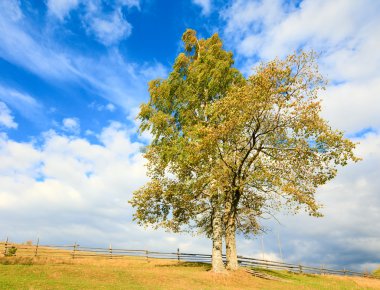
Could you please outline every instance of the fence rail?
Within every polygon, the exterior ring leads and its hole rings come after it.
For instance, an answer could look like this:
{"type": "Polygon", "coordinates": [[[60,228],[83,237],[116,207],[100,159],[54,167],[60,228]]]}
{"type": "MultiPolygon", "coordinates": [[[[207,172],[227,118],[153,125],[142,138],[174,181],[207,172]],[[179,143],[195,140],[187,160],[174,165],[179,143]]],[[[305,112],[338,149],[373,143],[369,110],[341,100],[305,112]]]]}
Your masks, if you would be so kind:
{"type": "MultiPolygon", "coordinates": [[[[91,247],[80,246],[76,243],[72,245],[43,245],[39,244],[39,240],[35,245],[31,244],[19,244],[10,242],[8,239],[4,242],[0,242],[0,252],[5,256],[34,257],[51,257],[76,259],[92,257],[96,257],[114,259],[129,257],[143,258],[147,260],[152,259],[164,259],[175,260],[185,262],[192,262],[211,263],[212,256],[208,254],[186,253],[182,253],[178,248],[176,252],[163,252],[144,250],[126,249],[112,248],[111,244],[109,248],[91,247]]],[[[351,276],[360,276],[373,278],[377,278],[369,273],[354,271],[346,269],[341,270],[325,268],[323,265],[320,267],[307,266],[299,264],[294,264],[276,261],[246,257],[242,256],[238,256],[238,262],[240,266],[247,267],[256,267],[277,270],[284,270],[296,273],[315,274],[327,274],[351,276]]],[[[224,262],[226,260],[225,254],[223,255],[224,262]]]]}

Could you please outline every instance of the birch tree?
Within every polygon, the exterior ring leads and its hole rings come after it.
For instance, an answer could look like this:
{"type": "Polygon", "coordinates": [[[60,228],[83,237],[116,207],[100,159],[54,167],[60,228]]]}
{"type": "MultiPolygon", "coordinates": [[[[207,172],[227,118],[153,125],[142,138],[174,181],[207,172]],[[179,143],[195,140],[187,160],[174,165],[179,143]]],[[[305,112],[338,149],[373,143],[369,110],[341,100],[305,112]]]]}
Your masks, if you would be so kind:
{"type": "Polygon", "coordinates": [[[223,272],[222,251],[222,237],[225,237],[226,247],[227,269],[237,270],[236,233],[255,234],[260,227],[259,219],[267,212],[272,213],[284,208],[296,212],[302,209],[314,216],[321,216],[320,205],[315,198],[316,189],[336,176],[338,166],[345,166],[349,160],[358,161],[353,152],[355,144],[344,138],[343,132],[333,129],[320,115],[321,108],[319,94],[326,83],[319,73],[313,53],[300,53],[291,55],[282,61],[278,59],[258,66],[251,76],[245,79],[233,66],[233,54],[223,49],[221,40],[216,34],[208,39],[198,39],[194,30],[188,30],[183,34],[184,52],[179,54],[167,79],[152,80],[149,85],[150,101],[142,106],[138,117],[141,121],[140,131],[149,131],[153,136],[152,143],[146,147],[145,157],[148,161],[148,171],[151,181],[134,193],[131,203],[136,209],[135,218],[140,224],[166,228],[174,232],[198,230],[213,240],[212,258],[213,272],[223,272]]]}
{"type": "Polygon", "coordinates": [[[146,149],[145,156],[148,160],[148,171],[151,181],[135,193],[131,203],[137,209],[135,217],[141,224],[154,224],[177,232],[184,229],[199,228],[213,241],[212,261],[213,271],[218,272],[223,271],[222,252],[224,187],[219,183],[223,166],[216,149],[206,145],[207,128],[213,129],[216,124],[212,124],[208,113],[210,105],[220,99],[225,97],[230,86],[245,83],[244,79],[238,70],[232,67],[233,63],[232,53],[228,52],[223,49],[221,40],[215,35],[208,39],[197,39],[195,31],[188,30],[183,34],[184,52],[179,54],[167,79],[160,79],[151,81],[149,87],[150,99],[148,103],[142,105],[139,117],[141,121],[141,131],[149,130],[153,136],[153,141],[146,149]]]}

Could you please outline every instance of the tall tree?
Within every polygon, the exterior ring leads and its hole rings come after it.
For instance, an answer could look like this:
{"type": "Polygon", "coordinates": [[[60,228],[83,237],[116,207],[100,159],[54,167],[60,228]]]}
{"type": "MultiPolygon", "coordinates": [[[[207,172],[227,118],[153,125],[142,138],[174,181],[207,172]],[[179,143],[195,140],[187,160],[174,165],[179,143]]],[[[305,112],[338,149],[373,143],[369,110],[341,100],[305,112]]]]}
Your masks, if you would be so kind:
{"type": "MultiPolygon", "coordinates": [[[[185,51],[178,55],[171,72],[167,79],[152,80],[149,85],[150,99],[148,104],[142,104],[139,116],[141,122],[141,131],[148,130],[153,134],[153,141],[146,149],[145,156],[148,160],[148,169],[151,180],[147,185],[136,192],[131,202],[137,209],[135,218],[143,224],[149,223],[165,227],[174,231],[181,231],[183,226],[201,228],[213,240],[213,271],[218,272],[223,271],[224,266],[222,260],[223,212],[224,190],[219,181],[221,172],[222,164],[216,149],[209,146],[204,138],[208,133],[207,128],[213,129],[216,124],[212,124],[208,112],[210,105],[220,99],[225,97],[229,88],[233,85],[243,84],[245,81],[239,71],[232,67],[233,63],[232,53],[223,50],[222,43],[216,34],[208,39],[197,39],[195,31],[187,30],[182,37],[184,44],[185,51]]],[[[219,122],[216,118],[213,122],[219,122]]]]}
{"type": "Polygon", "coordinates": [[[265,208],[272,210],[278,209],[285,205],[292,210],[304,209],[314,216],[321,216],[319,211],[320,206],[315,199],[316,189],[336,176],[338,166],[345,166],[349,160],[358,161],[353,152],[355,145],[343,136],[343,132],[332,129],[320,115],[321,108],[318,94],[324,87],[325,82],[319,73],[313,53],[292,54],[284,60],[275,60],[258,67],[243,86],[232,85],[225,96],[212,104],[209,115],[211,123],[215,124],[214,130],[205,136],[212,145],[217,147],[226,172],[225,181],[224,223],[225,228],[227,264],[228,269],[237,269],[237,263],[235,235],[237,230],[247,234],[257,230],[257,217],[261,215],[265,208]]]}
{"type": "Polygon", "coordinates": [[[227,269],[237,269],[236,240],[236,231],[246,234],[255,233],[259,227],[258,218],[267,210],[273,211],[285,206],[292,210],[303,208],[313,216],[320,216],[314,195],[317,188],[335,176],[339,165],[346,165],[348,160],[357,160],[353,153],[354,144],[343,137],[343,133],[332,129],[320,115],[319,91],[324,88],[324,80],[318,72],[313,53],[301,53],[260,65],[247,80],[234,68],[232,54],[223,50],[219,37],[215,35],[208,39],[197,39],[195,31],[187,30],[183,36],[185,51],[177,57],[172,71],[167,79],[150,81],[149,91],[151,98],[147,104],[143,104],[139,115],[142,131],[149,130],[153,135],[153,141],[146,149],[145,156],[148,160],[148,168],[151,181],[135,193],[131,203],[136,208],[135,219],[142,224],[153,224],[175,231],[199,229],[213,240],[213,271],[223,272],[222,252],[222,235],[226,238],[227,269]]]}

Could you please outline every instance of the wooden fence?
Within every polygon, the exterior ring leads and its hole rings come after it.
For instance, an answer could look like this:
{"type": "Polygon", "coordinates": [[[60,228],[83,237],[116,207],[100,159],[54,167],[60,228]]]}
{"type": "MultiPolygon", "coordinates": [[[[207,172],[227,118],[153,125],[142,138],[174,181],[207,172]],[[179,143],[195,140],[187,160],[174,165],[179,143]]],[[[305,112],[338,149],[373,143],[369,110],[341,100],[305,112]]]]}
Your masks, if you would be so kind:
{"type": "MultiPolygon", "coordinates": [[[[192,262],[211,263],[211,255],[207,254],[182,253],[178,248],[176,252],[161,252],[145,250],[137,250],[114,248],[110,245],[108,248],[92,247],[85,247],[75,243],[72,245],[40,245],[39,240],[34,245],[30,242],[25,244],[18,244],[10,242],[8,240],[4,242],[0,242],[0,253],[4,256],[33,257],[51,257],[76,259],[92,257],[115,259],[126,257],[133,257],[142,258],[147,260],[152,259],[165,259],[176,260],[179,262],[192,262]]],[[[238,256],[238,261],[240,266],[252,268],[258,267],[267,269],[291,271],[295,273],[318,274],[327,274],[351,276],[359,276],[375,278],[371,273],[354,271],[346,269],[341,270],[326,268],[323,265],[319,267],[306,266],[299,264],[295,264],[238,256]]],[[[224,262],[226,257],[223,256],[224,262]]]]}

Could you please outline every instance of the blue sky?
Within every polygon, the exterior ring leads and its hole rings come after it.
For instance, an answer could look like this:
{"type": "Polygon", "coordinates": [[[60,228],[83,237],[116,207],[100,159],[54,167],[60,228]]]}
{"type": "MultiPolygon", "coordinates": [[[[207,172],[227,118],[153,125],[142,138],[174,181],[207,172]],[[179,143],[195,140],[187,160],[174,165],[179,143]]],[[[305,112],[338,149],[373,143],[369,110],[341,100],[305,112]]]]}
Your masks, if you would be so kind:
{"type": "MultiPolygon", "coordinates": [[[[224,42],[225,48],[234,52],[236,66],[247,76],[258,62],[284,56],[301,48],[320,52],[319,69],[331,82],[321,96],[323,100],[323,115],[334,127],[344,130],[347,136],[360,143],[357,150],[363,161],[343,169],[335,180],[319,190],[317,196],[325,205],[325,219],[315,219],[302,214],[295,216],[279,215],[281,222],[265,221],[271,229],[264,237],[264,256],[278,260],[277,233],[281,236],[284,259],[288,261],[351,267],[358,269],[373,268],[380,263],[380,228],[371,225],[380,219],[380,114],[380,35],[380,1],[316,0],[292,1],[189,0],[185,1],[129,0],[104,1],[100,0],[58,0],[32,1],[2,0],[0,6],[0,239],[10,238],[18,242],[39,238],[47,243],[64,243],[76,241],[89,245],[107,245],[111,242],[119,246],[157,250],[181,249],[194,252],[210,252],[210,242],[203,238],[172,234],[138,227],[131,219],[133,210],[127,203],[133,191],[146,182],[144,162],[139,149],[150,140],[148,135],[138,136],[135,118],[140,103],[148,100],[147,85],[148,80],[167,75],[176,56],[182,49],[180,39],[186,28],[196,29],[200,37],[208,37],[217,31],[224,42]]],[[[261,238],[249,240],[239,237],[238,251],[245,255],[262,256],[261,238]]]]}

